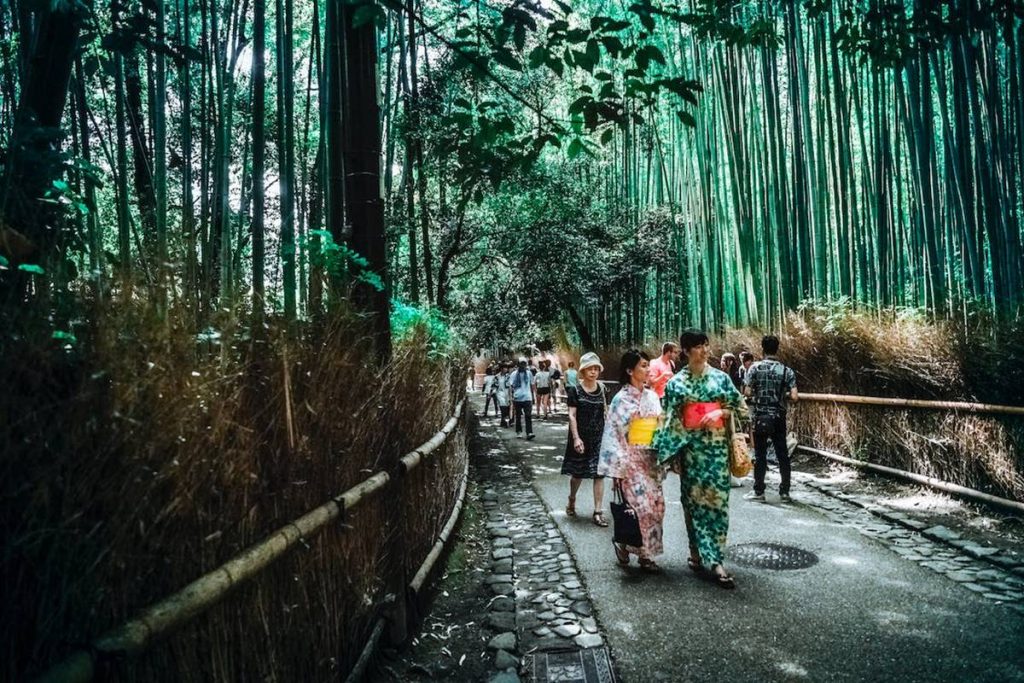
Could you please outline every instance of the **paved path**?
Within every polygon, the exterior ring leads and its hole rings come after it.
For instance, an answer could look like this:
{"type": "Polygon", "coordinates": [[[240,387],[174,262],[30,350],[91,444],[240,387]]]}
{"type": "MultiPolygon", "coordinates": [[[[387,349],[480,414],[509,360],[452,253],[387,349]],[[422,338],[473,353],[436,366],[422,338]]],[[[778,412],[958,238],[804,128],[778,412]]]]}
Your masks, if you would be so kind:
{"type": "Polygon", "coordinates": [[[730,546],[755,542],[776,542],[814,552],[820,561],[808,569],[777,571],[728,564],[740,588],[728,592],[689,572],[677,477],[667,479],[666,554],[658,560],[667,571],[658,577],[616,567],[610,544],[610,530],[597,528],[588,519],[593,506],[586,482],[577,501],[578,519],[564,516],[568,480],[558,473],[568,425],[564,414],[549,421],[534,421],[538,439],[528,442],[498,428],[495,420],[483,420],[481,428],[499,433],[506,447],[533,472],[534,486],[566,540],[616,660],[617,671],[626,682],[666,680],[793,681],[1024,681],[1024,616],[1015,597],[1024,586],[1018,575],[978,569],[976,560],[951,547],[925,539],[912,530],[880,522],[867,511],[803,485],[794,489],[795,504],[783,505],[770,495],[768,505],[742,500],[746,488],[732,490],[730,546]]]}

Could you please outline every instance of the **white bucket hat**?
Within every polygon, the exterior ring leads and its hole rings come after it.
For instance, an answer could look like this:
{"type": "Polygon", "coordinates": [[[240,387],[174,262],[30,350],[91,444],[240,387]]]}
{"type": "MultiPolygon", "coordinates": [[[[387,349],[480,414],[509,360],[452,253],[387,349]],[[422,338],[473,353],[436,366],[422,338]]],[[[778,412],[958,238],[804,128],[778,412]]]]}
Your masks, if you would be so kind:
{"type": "Polygon", "coordinates": [[[580,357],[579,372],[583,372],[586,368],[597,365],[603,373],[604,368],[598,355],[593,352],[589,352],[580,357]]]}

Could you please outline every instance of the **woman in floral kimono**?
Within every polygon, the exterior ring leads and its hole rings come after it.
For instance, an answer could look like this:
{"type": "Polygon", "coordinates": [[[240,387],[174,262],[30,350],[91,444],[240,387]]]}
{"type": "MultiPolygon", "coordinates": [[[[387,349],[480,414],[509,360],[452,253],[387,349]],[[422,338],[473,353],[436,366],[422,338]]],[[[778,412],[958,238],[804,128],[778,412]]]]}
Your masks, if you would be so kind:
{"type": "Polygon", "coordinates": [[[723,566],[723,551],[727,538],[730,483],[728,463],[728,439],[725,427],[733,410],[745,415],[745,402],[727,374],[708,365],[709,345],[708,337],[701,330],[689,329],[681,334],[680,345],[688,363],[668,382],[662,403],[666,418],[663,426],[655,435],[653,443],[660,463],[667,463],[676,458],[681,469],[681,496],[690,549],[689,567],[696,573],[708,567],[713,573],[716,583],[723,588],[735,588],[735,581],[723,566]]]}
{"type": "Polygon", "coordinates": [[[662,489],[663,468],[657,464],[655,453],[650,449],[650,434],[661,411],[660,402],[655,392],[645,387],[649,369],[649,357],[641,351],[632,349],[625,352],[620,363],[623,387],[611,401],[605,423],[599,456],[598,473],[603,476],[614,477],[616,486],[621,486],[624,499],[636,512],[643,543],[641,547],[614,545],[619,564],[628,565],[631,553],[637,555],[641,569],[655,573],[662,571],[653,558],[663,553],[663,524],[665,505],[662,489]]]}

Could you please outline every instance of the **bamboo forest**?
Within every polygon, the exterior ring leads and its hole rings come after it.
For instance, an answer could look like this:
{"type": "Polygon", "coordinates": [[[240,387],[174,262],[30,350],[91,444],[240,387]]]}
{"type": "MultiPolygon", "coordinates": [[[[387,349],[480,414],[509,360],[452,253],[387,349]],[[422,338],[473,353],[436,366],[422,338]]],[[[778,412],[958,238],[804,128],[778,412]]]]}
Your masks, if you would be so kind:
{"type": "MultiPolygon", "coordinates": [[[[963,488],[999,501],[1006,518],[965,526],[1001,535],[1003,564],[974,553],[1007,576],[997,580],[929,551],[957,583],[974,583],[980,621],[994,596],[1015,609],[991,618],[1019,635],[1024,604],[1024,373],[1024,2],[1005,0],[0,0],[0,517],[4,531],[0,608],[5,634],[5,680],[395,680],[444,679],[558,680],[559,665],[589,671],[582,680],[722,680],[730,672],[630,659],[644,648],[617,631],[609,616],[631,605],[591,591],[572,526],[580,476],[567,464],[574,488],[547,501],[542,449],[586,452],[574,377],[594,366],[617,393],[601,419],[609,430],[641,355],[685,375],[693,344],[707,342],[711,368],[735,366],[736,398],[755,410],[728,429],[748,432],[754,503],[764,500],[764,457],[756,428],[759,390],[740,380],[744,357],[779,358],[795,376],[775,401],[794,401],[791,438],[820,464],[793,482],[820,481],[828,454],[845,453],[830,466],[893,468],[957,501],[963,488]],[[495,540],[499,509],[512,530],[535,527],[555,545],[550,572],[571,595],[546,625],[532,617],[533,574],[516,559],[539,550],[513,533],[514,558],[472,554],[495,540]],[[494,566],[495,578],[516,621],[467,638],[462,661],[451,629],[428,640],[438,609],[483,628],[471,605],[473,567],[494,566]],[[505,443],[523,397],[497,378],[528,363],[534,375],[524,440],[505,443]],[[511,523],[506,469],[522,465],[540,516],[511,523]],[[556,662],[559,642],[586,659],[596,644],[612,648],[605,679],[600,659],[556,662]],[[501,427],[483,416],[501,397],[501,427]],[[477,456],[506,448],[504,466],[477,456]]],[[[1024,680],[1019,662],[994,665],[1002,640],[996,636],[963,646],[952,680],[1024,680]],[[960,668],[968,650],[995,668],[960,668]]],[[[677,564],[722,586],[733,578],[690,536],[665,530],[665,547],[692,544],[677,564]]],[[[905,680],[919,669],[867,669],[890,656],[863,650],[850,679],[905,680]]],[[[938,545],[951,517],[887,522],[938,545]]],[[[597,483],[580,488],[580,523],[604,527],[597,483]]],[[[834,672],[806,653],[791,653],[806,677],[826,681],[834,672]]],[[[632,620],[657,623],[656,602],[632,620]]],[[[757,679],[795,681],[780,667],[757,679]]],[[[780,490],[790,504],[788,457],[780,490]]],[[[659,421],[654,450],[671,427],[659,421]]]]}

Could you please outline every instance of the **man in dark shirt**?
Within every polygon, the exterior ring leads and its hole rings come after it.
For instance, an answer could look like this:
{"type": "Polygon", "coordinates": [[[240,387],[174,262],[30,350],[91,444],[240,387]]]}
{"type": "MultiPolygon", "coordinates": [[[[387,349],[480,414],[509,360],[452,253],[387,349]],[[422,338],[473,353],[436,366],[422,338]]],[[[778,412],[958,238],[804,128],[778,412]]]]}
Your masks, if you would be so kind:
{"type": "Polygon", "coordinates": [[[765,359],[751,366],[744,376],[744,394],[751,399],[751,416],[754,428],[755,474],[754,490],[745,497],[750,500],[764,502],[765,480],[767,465],[768,440],[772,441],[779,465],[781,479],[780,497],[785,503],[790,501],[791,468],[786,439],[786,423],[787,401],[797,401],[798,396],[794,371],[777,360],[779,338],[773,335],[767,335],[761,340],[765,359]]]}

